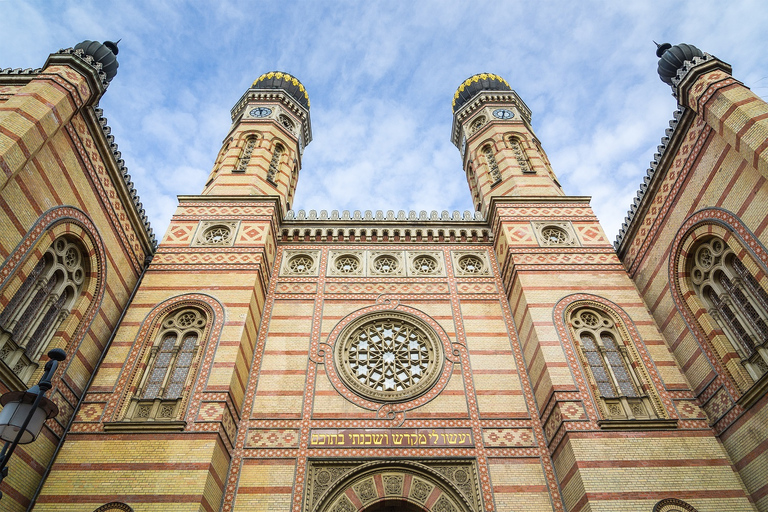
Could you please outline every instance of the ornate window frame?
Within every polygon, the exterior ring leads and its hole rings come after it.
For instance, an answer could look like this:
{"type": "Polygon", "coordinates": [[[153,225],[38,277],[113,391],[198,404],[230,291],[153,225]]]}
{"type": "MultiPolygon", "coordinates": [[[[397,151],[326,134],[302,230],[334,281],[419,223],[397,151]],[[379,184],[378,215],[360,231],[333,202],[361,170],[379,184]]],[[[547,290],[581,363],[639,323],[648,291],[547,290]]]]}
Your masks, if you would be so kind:
{"type": "Polygon", "coordinates": [[[426,393],[433,388],[442,374],[445,358],[441,342],[435,330],[417,317],[399,312],[388,311],[364,315],[349,323],[339,335],[334,347],[334,362],[337,373],[348,388],[368,400],[384,403],[409,401],[426,393]],[[377,382],[381,381],[382,389],[376,389],[360,381],[361,376],[370,378],[373,373],[377,382]],[[405,382],[412,377],[407,367],[413,368],[414,355],[418,358],[416,382],[405,382]],[[385,388],[387,380],[394,387],[390,390],[385,388]],[[392,372],[391,378],[387,379],[387,372],[392,372]],[[406,383],[403,389],[394,389],[406,383]],[[389,339],[386,333],[393,333],[389,339]],[[362,359],[366,364],[360,365],[362,359]]]}
{"type": "MultiPolygon", "coordinates": [[[[70,314],[60,320],[37,345],[34,352],[37,356],[30,359],[30,365],[17,374],[13,369],[19,359],[12,360],[10,366],[5,362],[0,361],[0,374],[11,390],[20,391],[26,389],[39,371],[39,357],[52,348],[63,348],[67,353],[66,368],[54,382],[54,387],[67,370],[74,354],[87,332],[105,293],[107,273],[106,257],[103,243],[94,224],[84,212],[75,208],[62,206],[50,209],[41,216],[11,253],[0,268],[0,293],[6,297],[8,304],[40,261],[39,254],[44,254],[54,241],[63,236],[79,245],[86,270],[78,298],[74,299],[69,307],[70,312],[79,311],[78,315],[70,314]]],[[[20,353],[17,349],[16,356],[20,353]]]]}
{"type": "Polygon", "coordinates": [[[103,426],[105,431],[131,432],[138,431],[166,431],[183,430],[188,422],[193,421],[211,370],[210,366],[202,364],[203,360],[213,357],[224,323],[224,310],[219,301],[206,294],[189,294],[173,297],[157,305],[145,318],[133,342],[130,353],[125,356],[124,367],[118,379],[116,389],[126,390],[124,393],[116,393],[109,398],[103,414],[103,426]],[[183,391],[181,401],[176,410],[176,418],[172,420],[144,420],[134,421],[128,414],[133,396],[138,396],[141,391],[140,386],[152,357],[152,347],[156,345],[163,321],[175,313],[188,308],[194,308],[203,312],[207,319],[205,331],[198,341],[198,348],[189,370],[187,390],[183,391]]]}
{"type": "Polygon", "coordinates": [[[34,371],[38,366],[37,362],[48,345],[58,327],[70,313],[73,306],[81,298],[86,276],[89,272],[86,254],[82,245],[77,239],[63,234],[53,241],[0,314],[0,357],[22,381],[28,381],[34,371]]]}
{"type": "Polygon", "coordinates": [[[751,272],[724,240],[716,236],[699,240],[691,248],[687,264],[691,286],[711,317],[720,327],[722,331],[740,357],[742,364],[754,381],[758,381],[764,374],[768,373],[768,294],[755,279],[751,272]]]}
{"type": "Polygon", "coordinates": [[[128,402],[124,420],[136,422],[151,421],[170,422],[177,421],[189,397],[191,385],[210,331],[211,318],[204,308],[198,306],[185,304],[164,314],[154,327],[153,342],[146,352],[143,361],[144,371],[136,383],[135,391],[128,402]],[[184,322],[186,317],[193,317],[184,322]]]}
{"type": "Polygon", "coordinates": [[[240,224],[239,220],[207,220],[199,222],[196,232],[192,239],[191,247],[233,247],[237,237],[240,224]],[[229,232],[229,236],[224,238],[220,241],[212,240],[208,240],[206,235],[211,231],[216,229],[225,230],[229,232]]]}
{"type": "Polygon", "coordinates": [[[474,277],[487,276],[491,275],[491,268],[489,259],[486,251],[451,251],[454,275],[464,277],[474,277]],[[471,257],[476,258],[483,265],[474,272],[464,268],[465,266],[464,261],[471,257]]]}
{"type": "Polygon", "coordinates": [[[369,274],[373,276],[406,276],[406,265],[404,256],[402,251],[368,251],[368,264],[369,274]]]}
{"type": "Polygon", "coordinates": [[[302,250],[284,250],[281,265],[280,276],[293,277],[317,276],[319,272],[320,252],[319,250],[302,250]],[[312,260],[312,264],[306,272],[297,273],[292,267],[291,263],[295,258],[303,256],[312,260]]]}
{"type": "Polygon", "coordinates": [[[444,277],[445,275],[444,254],[439,251],[406,251],[407,269],[407,275],[411,277],[444,277]],[[428,271],[423,271],[416,267],[420,258],[428,258],[434,261],[435,269],[428,271]]]}
{"type": "Polygon", "coordinates": [[[323,360],[327,375],[331,383],[342,396],[359,407],[376,411],[379,417],[397,417],[405,411],[419,407],[431,401],[445,388],[453,373],[453,365],[459,363],[454,357],[451,340],[437,321],[417,309],[402,305],[396,300],[381,295],[375,304],[353,312],[341,320],[330,332],[326,343],[322,344],[325,348],[319,348],[317,357],[323,360]],[[442,368],[436,381],[431,387],[420,388],[409,398],[402,395],[397,401],[373,400],[362,395],[350,388],[337,369],[336,354],[339,344],[344,345],[350,330],[374,317],[379,318],[379,313],[383,317],[389,315],[403,319],[418,326],[424,332],[428,332],[431,339],[440,346],[438,352],[442,353],[442,368]]]}
{"type": "MultiPolygon", "coordinates": [[[[668,270],[671,295],[678,311],[685,321],[691,333],[717,374],[711,386],[724,386],[729,394],[742,408],[748,408],[763,396],[768,387],[768,373],[764,374],[756,382],[741,362],[741,357],[730,340],[707,310],[706,306],[697,295],[690,277],[690,257],[694,255],[698,243],[716,236],[723,240],[754,277],[761,274],[760,285],[768,290],[768,251],[735,214],[720,208],[707,208],[694,213],[680,227],[671,246],[668,270]]],[[[713,422],[719,418],[710,418],[713,422]]]]}
{"type": "Polygon", "coordinates": [[[606,308],[594,304],[577,302],[567,309],[567,319],[577,351],[582,369],[587,376],[591,390],[603,418],[610,420],[641,421],[658,419],[663,409],[657,396],[650,392],[650,379],[638,365],[639,356],[628,341],[629,335],[621,321],[606,308]]]}
{"type": "Polygon", "coordinates": [[[581,246],[579,242],[571,222],[569,221],[532,221],[531,224],[537,240],[540,246],[545,247],[576,247],[581,246]],[[553,240],[547,233],[548,230],[557,230],[563,233],[563,236],[557,240],[553,240]]]}
{"type": "MultiPolygon", "coordinates": [[[[566,346],[566,351],[576,367],[571,367],[582,393],[591,397],[591,402],[596,408],[587,407],[597,417],[597,425],[604,429],[676,428],[678,420],[671,414],[674,410],[671,399],[666,392],[647,351],[629,317],[621,308],[603,298],[586,294],[575,294],[564,298],[555,305],[555,321],[560,334],[571,341],[566,346]],[[571,320],[574,314],[586,309],[596,311],[603,317],[609,320],[606,330],[612,334],[624,363],[624,368],[632,372],[634,386],[640,396],[636,397],[628,397],[621,395],[614,397],[604,397],[600,394],[597,382],[579,338],[583,328],[574,326],[571,320]],[[642,405],[647,414],[644,418],[639,418],[634,414],[632,401],[642,405]],[[617,415],[616,407],[617,403],[619,407],[617,415]]],[[[597,333],[594,339],[600,339],[597,333]]]]}
{"type": "Polygon", "coordinates": [[[340,277],[353,276],[365,276],[367,271],[366,264],[367,260],[364,250],[334,250],[329,252],[327,275],[340,277]],[[341,264],[344,259],[353,259],[357,260],[357,267],[346,270],[347,266],[341,264]]]}

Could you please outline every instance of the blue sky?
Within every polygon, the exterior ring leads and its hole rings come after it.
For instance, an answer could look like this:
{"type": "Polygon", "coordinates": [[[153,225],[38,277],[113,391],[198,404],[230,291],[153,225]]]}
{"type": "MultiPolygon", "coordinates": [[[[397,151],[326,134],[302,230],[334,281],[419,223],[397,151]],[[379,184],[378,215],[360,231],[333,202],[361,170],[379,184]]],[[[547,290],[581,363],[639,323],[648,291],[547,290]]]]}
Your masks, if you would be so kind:
{"type": "Polygon", "coordinates": [[[533,111],[533,127],[568,195],[588,195],[608,235],[613,240],[677,105],[668,88],[657,76],[653,41],[693,44],[733,65],[735,76],[762,97],[768,96],[768,8],[760,1],[569,2],[527,1],[342,2],[202,1],[73,2],[0,0],[0,68],[40,67],[50,53],[85,40],[120,39],[119,72],[100,102],[159,239],[163,235],[176,204],[176,194],[199,194],[230,124],[229,110],[256,77],[269,70],[287,71],[300,79],[310,93],[313,141],[306,149],[294,205],[295,209],[469,210],[472,206],[458,151],[450,142],[452,94],[466,77],[489,71],[503,76],[533,111]]]}

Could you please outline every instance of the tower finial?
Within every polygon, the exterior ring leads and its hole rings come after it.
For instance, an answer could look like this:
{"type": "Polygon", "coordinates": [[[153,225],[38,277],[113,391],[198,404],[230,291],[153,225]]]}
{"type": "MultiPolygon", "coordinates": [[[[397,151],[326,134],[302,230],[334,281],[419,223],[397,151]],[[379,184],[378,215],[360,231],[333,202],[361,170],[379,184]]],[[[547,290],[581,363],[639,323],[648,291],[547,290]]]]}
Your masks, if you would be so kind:
{"type": "Polygon", "coordinates": [[[655,40],[653,41],[657,48],[656,51],[656,56],[660,58],[662,57],[662,56],[666,51],[667,50],[672,47],[672,45],[668,43],[664,43],[660,44],[655,41],[655,40]]]}
{"type": "Polygon", "coordinates": [[[119,49],[118,50],[118,45],[121,40],[122,39],[118,39],[116,42],[108,41],[106,41],[102,44],[106,47],[116,56],[117,56],[119,49]]]}

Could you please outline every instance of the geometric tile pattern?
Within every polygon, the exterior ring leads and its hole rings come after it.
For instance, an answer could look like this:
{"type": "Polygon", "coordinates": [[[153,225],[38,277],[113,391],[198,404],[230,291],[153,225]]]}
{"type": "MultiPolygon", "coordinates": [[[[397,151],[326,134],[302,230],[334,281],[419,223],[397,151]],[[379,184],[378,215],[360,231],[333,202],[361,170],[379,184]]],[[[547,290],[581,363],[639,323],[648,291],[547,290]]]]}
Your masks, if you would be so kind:
{"type": "Polygon", "coordinates": [[[725,388],[720,388],[715,394],[703,407],[711,421],[713,423],[724,415],[732,408],[734,404],[729,394],[725,388]]]}
{"type": "Polygon", "coordinates": [[[690,400],[675,400],[674,402],[677,410],[679,414],[682,419],[706,419],[706,417],[702,410],[698,407],[694,401],[690,400]]]}
{"type": "Polygon", "coordinates": [[[221,402],[203,402],[199,408],[198,415],[195,421],[222,421],[224,414],[225,404],[221,402]]]}
{"type": "Polygon", "coordinates": [[[249,429],[245,446],[248,448],[297,448],[300,435],[298,430],[290,429],[249,429]]]}
{"type": "Polygon", "coordinates": [[[523,447],[536,446],[532,429],[519,428],[515,429],[491,428],[487,428],[483,430],[483,439],[486,446],[491,447],[523,447]]]}
{"type": "Polygon", "coordinates": [[[104,410],[106,403],[85,403],[80,408],[76,417],[76,421],[81,422],[94,422],[99,420],[104,410]]]}

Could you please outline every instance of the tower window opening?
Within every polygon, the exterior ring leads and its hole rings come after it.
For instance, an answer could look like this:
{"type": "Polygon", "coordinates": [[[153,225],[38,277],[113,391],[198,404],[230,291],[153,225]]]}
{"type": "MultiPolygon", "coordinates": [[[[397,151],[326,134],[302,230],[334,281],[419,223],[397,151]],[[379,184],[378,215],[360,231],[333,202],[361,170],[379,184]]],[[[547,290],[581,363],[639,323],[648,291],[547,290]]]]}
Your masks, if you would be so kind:
{"type": "Polygon", "coordinates": [[[255,135],[251,135],[247,137],[245,146],[241,154],[237,168],[232,172],[245,172],[249,163],[251,159],[252,153],[255,147],[257,141],[257,137],[255,135]]]}
{"type": "Polygon", "coordinates": [[[271,161],[269,167],[266,178],[269,183],[276,186],[275,178],[279,171],[279,162],[282,155],[284,151],[284,147],[278,143],[275,147],[271,161]]]}
{"type": "Polygon", "coordinates": [[[483,152],[485,156],[489,170],[491,181],[493,186],[501,182],[502,177],[491,146],[490,144],[483,147],[483,152]]]}
{"type": "Polygon", "coordinates": [[[536,172],[531,165],[529,160],[518,138],[514,137],[509,137],[509,144],[516,159],[519,167],[522,172],[525,173],[535,174],[536,172]]]}

